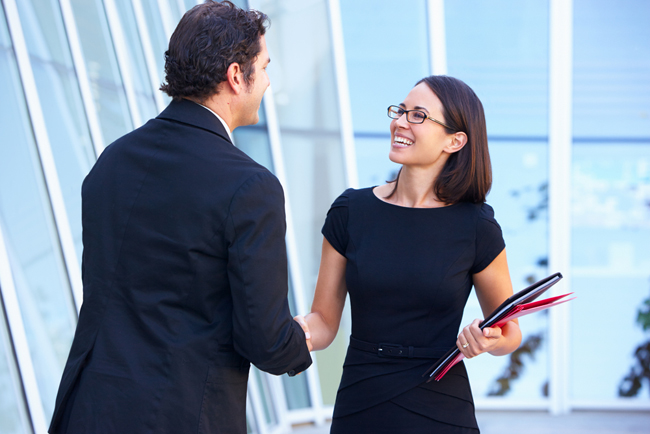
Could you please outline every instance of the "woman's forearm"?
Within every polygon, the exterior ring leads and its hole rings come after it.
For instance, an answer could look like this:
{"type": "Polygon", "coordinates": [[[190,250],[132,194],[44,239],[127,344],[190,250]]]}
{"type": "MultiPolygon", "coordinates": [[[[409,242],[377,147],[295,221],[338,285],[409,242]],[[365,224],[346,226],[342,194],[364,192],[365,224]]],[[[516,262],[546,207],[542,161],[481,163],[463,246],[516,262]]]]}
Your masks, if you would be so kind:
{"type": "Polygon", "coordinates": [[[308,325],[311,337],[311,341],[314,351],[327,348],[332,342],[336,336],[338,329],[338,324],[328,324],[320,313],[316,312],[312,312],[305,316],[305,319],[308,325]]]}

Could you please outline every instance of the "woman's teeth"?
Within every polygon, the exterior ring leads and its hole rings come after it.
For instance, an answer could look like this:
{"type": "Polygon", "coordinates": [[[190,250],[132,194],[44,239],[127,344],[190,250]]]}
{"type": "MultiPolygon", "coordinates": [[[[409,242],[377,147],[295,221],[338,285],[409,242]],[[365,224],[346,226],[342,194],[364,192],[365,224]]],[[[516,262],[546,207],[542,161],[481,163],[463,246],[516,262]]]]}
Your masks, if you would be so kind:
{"type": "Polygon", "coordinates": [[[414,143],[414,142],[405,138],[401,137],[395,137],[394,142],[401,145],[408,146],[413,145],[414,143]]]}

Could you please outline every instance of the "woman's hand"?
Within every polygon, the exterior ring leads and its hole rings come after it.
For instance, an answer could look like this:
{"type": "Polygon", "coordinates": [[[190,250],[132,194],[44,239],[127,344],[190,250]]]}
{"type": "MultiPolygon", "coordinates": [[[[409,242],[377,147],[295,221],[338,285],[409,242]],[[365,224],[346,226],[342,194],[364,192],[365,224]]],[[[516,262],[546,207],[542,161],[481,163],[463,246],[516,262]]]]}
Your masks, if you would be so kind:
{"type": "Polygon", "coordinates": [[[306,343],[309,351],[312,352],[313,348],[311,340],[311,334],[309,328],[309,326],[305,319],[302,315],[298,315],[294,317],[294,319],[301,327],[305,333],[306,343]]]}
{"type": "Polygon", "coordinates": [[[481,319],[475,319],[472,323],[464,328],[459,335],[456,344],[461,353],[468,359],[472,358],[485,352],[490,352],[495,350],[500,347],[501,341],[503,337],[501,327],[487,327],[482,330],[479,327],[481,319]]]}

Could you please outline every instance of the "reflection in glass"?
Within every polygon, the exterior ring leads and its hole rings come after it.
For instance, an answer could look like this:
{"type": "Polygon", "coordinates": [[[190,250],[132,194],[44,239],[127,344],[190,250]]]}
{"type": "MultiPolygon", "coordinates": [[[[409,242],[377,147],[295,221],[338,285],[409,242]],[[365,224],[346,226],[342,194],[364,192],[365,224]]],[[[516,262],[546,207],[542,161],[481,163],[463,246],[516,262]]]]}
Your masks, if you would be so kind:
{"type": "Polygon", "coordinates": [[[576,0],[574,4],[574,108],[573,127],[575,136],[594,138],[602,137],[611,138],[621,137],[634,138],[650,138],[650,33],[648,18],[650,14],[650,3],[631,0],[612,2],[600,0],[576,0]]]}
{"type": "Polygon", "coordinates": [[[103,5],[101,0],[71,0],[72,7],[89,78],[91,82],[91,88],[104,140],[107,145],[133,129],[125,94],[103,5]]]}
{"type": "Polygon", "coordinates": [[[359,179],[360,187],[380,185],[393,178],[399,167],[387,158],[390,147],[390,120],[386,116],[386,106],[401,103],[416,82],[429,74],[429,54],[425,0],[410,0],[400,3],[400,8],[390,8],[390,14],[385,7],[377,7],[377,3],[370,0],[341,3],[341,10],[351,105],[353,120],[359,179]],[[401,37],[386,38],[386,29],[393,28],[396,23],[408,23],[408,37],[399,30],[401,37]]]}
{"type": "Polygon", "coordinates": [[[41,105],[64,199],[78,258],[81,259],[81,202],[80,189],[83,178],[95,161],[95,156],[73,63],[69,50],[59,6],[54,0],[25,0],[17,3],[19,12],[41,105]]]}
{"type": "Polygon", "coordinates": [[[445,2],[445,17],[448,64],[448,75],[464,80],[477,94],[483,103],[486,115],[488,135],[492,136],[547,137],[548,131],[549,5],[548,0],[500,0],[496,2],[475,2],[470,10],[461,2],[445,2]]]}
{"type": "Polygon", "coordinates": [[[639,346],[648,345],[650,335],[637,320],[639,311],[648,310],[643,304],[650,294],[650,207],[650,141],[646,144],[627,144],[623,142],[599,143],[581,143],[574,146],[572,205],[572,287],[581,302],[571,305],[571,395],[574,400],[592,402],[612,400],[626,395],[647,401],[649,389],[646,381],[636,393],[620,393],[631,390],[625,380],[632,368],[638,365],[634,352],[639,346]],[[592,323],[592,318],[607,318],[607,322],[615,327],[605,327],[595,336],[592,323]],[[603,340],[608,341],[607,348],[594,357],[593,348],[602,347],[603,340]]]}
{"type": "Polygon", "coordinates": [[[54,401],[63,366],[67,357],[75,326],[76,314],[51,213],[51,209],[35,147],[15,60],[8,36],[4,17],[0,17],[0,93],[3,97],[3,102],[0,106],[0,118],[3,122],[3,139],[0,148],[0,221],[12,270],[21,311],[45,414],[51,415],[54,405],[54,401]]]}
{"type": "Polygon", "coordinates": [[[647,25],[650,3],[626,0],[617,2],[575,0],[574,5],[574,74],[573,79],[574,101],[573,120],[574,136],[572,174],[572,287],[581,301],[571,306],[570,393],[572,400],[583,403],[599,403],[622,399],[648,400],[650,389],[647,379],[634,386],[635,374],[641,367],[635,353],[638,348],[650,348],[650,332],[642,327],[644,318],[638,314],[649,308],[644,302],[650,295],[650,171],[650,44],[650,29],[647,25]],[[589,320],[605,316],[614,327],[604,327],[597,340],[589,328],[589,320]],[[602,342],[609,344],[593,358],[594,345],[602,346],[602,342]]]}

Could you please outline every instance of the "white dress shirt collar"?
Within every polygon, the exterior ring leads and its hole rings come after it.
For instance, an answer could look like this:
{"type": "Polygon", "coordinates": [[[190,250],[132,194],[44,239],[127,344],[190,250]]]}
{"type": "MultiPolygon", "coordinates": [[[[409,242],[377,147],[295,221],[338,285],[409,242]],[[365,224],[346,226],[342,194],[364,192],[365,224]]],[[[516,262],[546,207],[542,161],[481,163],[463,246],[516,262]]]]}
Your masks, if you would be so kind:
{"type": "Polygon", "coordinates": [[[216,116],[218,120],[222,123],[229,137],[232,144],[234,144],[234,141],[229,127],[225,121],[215,112],[206,106],[203,105],[199,103],[196,103],[210,112],[215,116],[216,116]]]}

